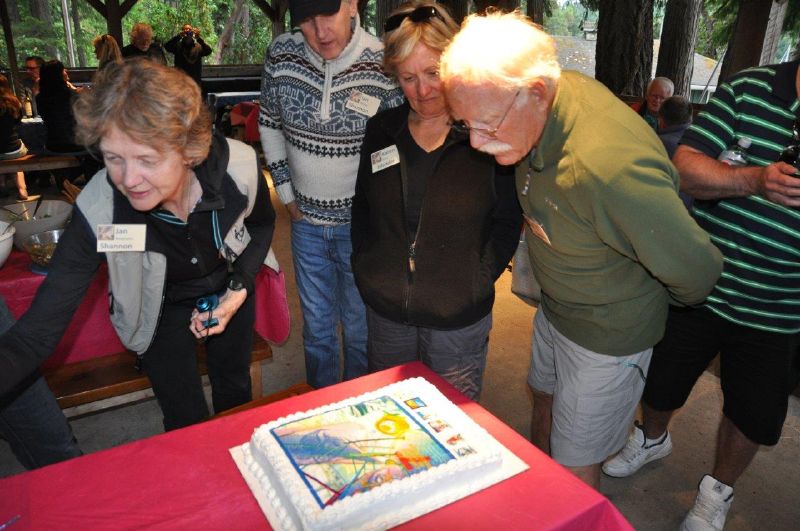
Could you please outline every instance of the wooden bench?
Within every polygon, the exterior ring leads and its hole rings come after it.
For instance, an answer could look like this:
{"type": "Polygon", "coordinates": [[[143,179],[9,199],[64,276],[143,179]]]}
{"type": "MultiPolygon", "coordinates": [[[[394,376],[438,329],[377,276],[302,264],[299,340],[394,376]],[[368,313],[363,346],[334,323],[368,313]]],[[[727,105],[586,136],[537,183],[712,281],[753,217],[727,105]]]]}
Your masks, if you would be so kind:
{"type": "Polygon", "coordinates": [[[29,154],[19,158],[7,160],[0,160],[0,174],[15,173],[21,171],[39,171],[78,167],[81,165],[80,161],[76,156],[66,155],[45,155],[29,154]]]}
{"type": "MultiPolygon", "coordinates": [[[[43,375],[57,399],[59,406],[63,409],[71,408],[102,400],[142,391],[151,387],[149,380],[145,374],[135,369],[136,354],[126,350],[125,352],[114,354],[68,364],[43,371],[43,375]]],[[[261,361],[273,357],[270,345],[256,334],[254,340],[250,369],[253,397],[260,398],[262,394],[261,371],[261,361]]],[[[205,347],[199,344],[197,350],[199,370],[202,375],[207,374],[205,347]]]]}

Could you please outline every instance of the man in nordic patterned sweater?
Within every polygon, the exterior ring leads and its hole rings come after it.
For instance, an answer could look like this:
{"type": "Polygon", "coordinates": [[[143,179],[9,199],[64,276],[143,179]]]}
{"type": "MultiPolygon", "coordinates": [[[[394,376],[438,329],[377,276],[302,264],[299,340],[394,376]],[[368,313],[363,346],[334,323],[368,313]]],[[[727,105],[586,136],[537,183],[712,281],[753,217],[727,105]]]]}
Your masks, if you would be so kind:
{"type": "Polygon", "coordinates": [[[356,0],[290,0],[289,5],[292,24],[300,27],[300,32],[282,35],[273,42],[267,56],[262,81],[259,126],[264,153],[279,197],[286,206],[292,221],[292,248],[296,279],[304,320],[303,334],[307,380],[313,387],[321,387],[359,376],[367,372],[366,344],[367,332],[365,308],[354,283],[351,267],[350,213],[359,161],[359,155],[367,120],[378,111],[399,105],[403,100],[401,91],[382,69],[382,43],[359,26],[356,0]],[[341,369],[337,326],[342,325],[344,365],[341,369]]]}

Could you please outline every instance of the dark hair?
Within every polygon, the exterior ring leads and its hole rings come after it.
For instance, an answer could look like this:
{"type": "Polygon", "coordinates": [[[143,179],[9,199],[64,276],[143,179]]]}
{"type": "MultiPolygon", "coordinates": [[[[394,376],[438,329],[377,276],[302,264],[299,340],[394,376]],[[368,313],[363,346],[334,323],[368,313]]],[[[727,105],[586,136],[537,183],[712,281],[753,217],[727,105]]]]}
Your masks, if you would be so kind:
{"type": "Polygon", "coordinates": [[[40,81],[39,79],[40,94],[45,95],[68,91],[69,88],[64,77],[65,67],[62,62],[55,60],[49,60],[40,68],[40,81]]]}
{"type": "Polygon", "coordinates": [[[659,116],[664,122],[665,126],[672,126],[692,123],[692,105],[684,96],[673,96],[664,100],[659,111],[659,116]]]}
{"type": "Polygon", "coordinates": [[[25,58],[25,62],[31,61],[35,61],[37,64],[37,66],[41,67],[45,62],[43,58],[39,56],[30,56],[25,58]]]}
{"type": "Polygon", "coordinates": [[[12,91],[8,80],[6,76],[0,74],[0,115],[5,114],[9,114],[14,118],[18,118],[20,114],[21,105],[19,100],[12,91]]]}

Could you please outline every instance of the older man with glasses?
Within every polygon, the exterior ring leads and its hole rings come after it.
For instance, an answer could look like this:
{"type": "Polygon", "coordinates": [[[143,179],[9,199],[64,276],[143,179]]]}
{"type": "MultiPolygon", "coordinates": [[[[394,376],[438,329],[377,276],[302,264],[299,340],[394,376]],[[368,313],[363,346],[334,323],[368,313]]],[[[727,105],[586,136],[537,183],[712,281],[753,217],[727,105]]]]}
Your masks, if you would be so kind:
{"type": "Polygon", "coordinates": [[[669,301],[692,305],[703,301],[721,272],[721,255],[689,215],[678,196],[678,176],[654,131],[600,83],[576,72],[560,71],[553,40],[522,15],[493,13],[484,17],[470,16],[441,59],[440,73],[456,126],[469,131],[473,148],[492,154],[500,164],[517,164],[517,191],[527,222],[526,236],[534,272],[542,288],[542,303],[536,316],[529,384],[534,394],[533,442],[589,484],[599,487],[601,462],[623,446],[641,394],[654,345],[662,336],[669,301]]]}
{"type": "Polygon", "coordinates": [[[668,455],[673,445],[667,426],[674,411],[683,406],[697,379],[718,352],[724,402],[713,469],[701,478],[697,499],[682,525],[685,530],[721,530],[733,499],[734,485],[762,445],[777,445],[788,408],[788,397],[798,382],[797,354],[800,343],[800,236],[799,227],[800,181],[793,163],[800,139],[800,60],[744,70],[726,81],[682,138],[673,160],[681,174],[682,190],[695,197],[694,216],[723,252],[726,269],[703,306],[670,310],[664,341],[656,347],[643,398],[644,423],[634,429],[624,450],[602,468],[608,474],[619,477],[632,475],[645,464],[668,455]],[[720,153],[743,136],[751,139],[747,166],[735,168],[716,160],[720,153]]]}

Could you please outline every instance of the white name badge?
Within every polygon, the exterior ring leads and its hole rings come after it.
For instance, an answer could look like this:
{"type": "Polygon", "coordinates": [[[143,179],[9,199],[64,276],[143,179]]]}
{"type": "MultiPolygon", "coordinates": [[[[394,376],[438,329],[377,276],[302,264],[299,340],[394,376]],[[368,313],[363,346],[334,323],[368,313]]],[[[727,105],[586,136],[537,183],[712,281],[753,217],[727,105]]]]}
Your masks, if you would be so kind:
{"type": "Polygon", "coordinates": [[[399,153],[396,145],[393,145],[373,153],[371,155],[372,172],[376,173],[386,168],[397,164],[400,162],[399,153]]]}
{"type": "Polygon", "coordinates": [[[145,250],[146,228],[145,224],[101,224],[97,226],[97,252],[141,252],[145,250]]]}
{"type": "Polygon", "coordinates": [[[358,91],[354,91],[347,100],[346,104],[346,108],[357,112],[363,115],[370,117],[374,116],[378,110],[381,102],[379,98],[358,91]]]}

